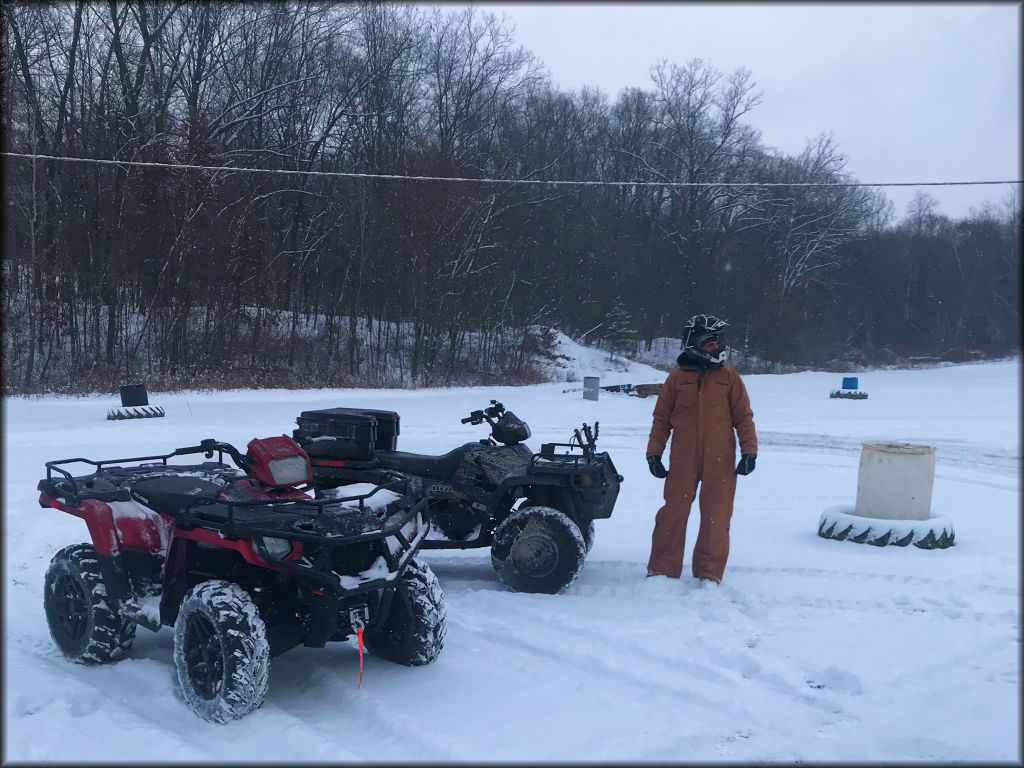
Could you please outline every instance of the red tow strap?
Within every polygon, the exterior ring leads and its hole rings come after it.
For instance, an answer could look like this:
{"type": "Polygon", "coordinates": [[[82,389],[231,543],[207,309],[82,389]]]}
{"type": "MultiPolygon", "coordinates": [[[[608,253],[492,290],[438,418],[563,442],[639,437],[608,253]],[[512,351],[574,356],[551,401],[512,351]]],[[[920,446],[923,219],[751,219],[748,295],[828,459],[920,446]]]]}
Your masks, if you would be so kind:
{"type": "Polygon", "coordinates": [[[359,687],[361,687],[363,672],[364,655],[363,634],[363,627],[359,625],[356,629],[359,658],[359,687]]]}

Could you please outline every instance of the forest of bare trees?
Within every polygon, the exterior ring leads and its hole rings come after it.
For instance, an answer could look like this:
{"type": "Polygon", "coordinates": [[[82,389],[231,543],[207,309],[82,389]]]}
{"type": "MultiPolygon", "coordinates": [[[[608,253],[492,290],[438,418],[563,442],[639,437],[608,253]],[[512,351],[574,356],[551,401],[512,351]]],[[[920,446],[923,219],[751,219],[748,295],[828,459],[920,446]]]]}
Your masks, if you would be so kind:
{"type": "Polygon", "coordinates": [[[77,2],[3,4],[3,151],[13,154],[120,161],[102,164],[4,156],[3,363],[4,393],[108,391],[135,379],[160,387],[240,386],[437,385],[530,381],[532,356],[544,351],[549,327],[621,350],[623,341],[676,337],[686,316],[711,311],[732,321],[730,344],[747,356],[797,366],[1012,354],[1020,343],[1020,207],[1015,197],[955,221],[939,213],[929,195],[919,193],[901,219],[878,188],[851,186],[841,149],[827,136],[812,137],[795,157],[765,147],[748,119],[761,100],[751,72],[720,73],[708,61],[654,62],[648,86],[628,88],[612,98],[595,89],[563,91],[516,41],[507,23],[482,9],[362,3],[77,2]],[[612,182],[628,184],[559,185],[512,183],[506,180],[612,182]],[[480,181],[402,180],[397,175],[480,181]],[[205,166],[172,169],[124,162],[205,166]],[[775,186],[736,186],[751,179],[775,186]]]}

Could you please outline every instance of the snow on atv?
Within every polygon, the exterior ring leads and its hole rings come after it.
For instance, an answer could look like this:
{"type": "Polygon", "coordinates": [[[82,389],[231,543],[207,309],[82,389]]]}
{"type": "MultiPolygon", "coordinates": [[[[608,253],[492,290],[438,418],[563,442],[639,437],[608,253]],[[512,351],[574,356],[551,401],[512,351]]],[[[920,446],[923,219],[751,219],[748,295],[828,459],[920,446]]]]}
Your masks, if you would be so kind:
{"type": "Polygon", "coordinates": [[[241,717],[263,704],[267,693],[269,659],[295,646],[319,647],[357,635],[361,678],[363,643],[371,653],[410,667],[434,661],[442,648],[447,623],[443,595],[433,571],[415,556],[429,530],[425,501],[410,494],[408,480],[393,472],[369,473],[342,498],[316,500],[300,489],[311,481],[310,459],[290,437],[251,440],[244,456],[232,445],[211,439],[164,455],[99,461],[79,458],[46,462],[47,477],[39,482],[40,504],[85,519],[93,543],[67,546],[54,556],[45,575],[44,607],[51,634],[62,653],[76,662],[113,663],[126,657],[139,624],[156,632],[163,624],[174,628],[173,662],[185,701],[199,718],[222,723],[241,717]],[[210,460],[217,451],[219,460],[192,464],[168,463],[172,457],[202,453],[210,460]],[[88,465],[92,473],[73,477],[73,465],[88,465]]]}
{"type": "Polygon", "coordinates": [[[429,503],[427,514],[437,526],[423,543],[424,549],[491,547],[491,561],[501,581],[515,591],[556,594],[565,590],[577,577],[594,539],[594,520],[611,516],[622,479],[608,454],[596,452],[599,423],[575,430],[569,443],[545,443],[537,454],[522,442],[531,436],[529,426],[493,399],[489,408],[474,411],[461,422],[477,425],[486,421],[492,430],[489,438],[465,444],[439,457],[396,451],[399,417],[395,412],[338,408],[301,412],[293,435],[310,455],[317,496],[328,497],[350,483],[363,481],[367,472],[391,470],[413,481],[412,492],[429,503]]]}

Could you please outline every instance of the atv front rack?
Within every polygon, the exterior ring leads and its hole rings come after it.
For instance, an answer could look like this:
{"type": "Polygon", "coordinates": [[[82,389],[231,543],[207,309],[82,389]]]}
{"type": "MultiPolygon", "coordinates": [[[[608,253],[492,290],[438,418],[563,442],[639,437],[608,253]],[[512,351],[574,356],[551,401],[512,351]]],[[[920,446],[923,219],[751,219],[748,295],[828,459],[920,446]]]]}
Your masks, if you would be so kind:
{"type": "MultiPolygon", "coordinates": [[[[319,507],[312,517],[297,510],[293,512],[298,518],[290,525],[281,520],[268,524],[225,523],[222,529],[227,536],[250,539],[259,555],[268,565],[299,577],[304,581],[334,590],[340,589],[348,594],[376,590],[393,584],[409,559],[413,556],[430,529],[429,519],[423,514],[427,505],[426,498],[413,502],[408,496],[388,504],[389,512],[376,530],[346,533],[331,525],[334,515],[324,514],[323,507],[339,504],[338,500],[316,500],[287,502],[301,508],[307,505],[319,507]],[[383,555],[386,571],[379,569],[368,575],[372,568],[356,576],[339,574],[330,568],[332,556],[337,549],[393,538],[398,547],[385,546],[383,555]],[[289,559],[291,554],[281,557],[272,555],[265,539],[282,539],[316,545],[316,554],[311,558],[304,554],[298,559],[289,559]]],[[[262,502],[241,502],[231,506],[247,507],[262,502]]],[[[280,518],[280,502],[263,502],[277,505],[280,518]]],[[[203,514],[200,507],[196,512],[198,517],[203,514]]],[[[212,523],[204,520],[203,527],[212,523]]]]}

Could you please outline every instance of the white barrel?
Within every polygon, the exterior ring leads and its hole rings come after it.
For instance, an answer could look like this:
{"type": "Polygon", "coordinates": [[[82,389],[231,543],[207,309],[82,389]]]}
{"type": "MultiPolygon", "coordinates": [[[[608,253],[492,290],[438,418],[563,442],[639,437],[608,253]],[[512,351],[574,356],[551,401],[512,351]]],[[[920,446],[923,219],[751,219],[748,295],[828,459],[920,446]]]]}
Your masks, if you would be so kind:
{"type": "Polygon", "coordinates": [[[855,515],[879,519],[912,520],[925,520],[929,518],[935,470],[935,447],[905,443],[863,442],[860,462],[855,515]]]}

